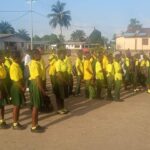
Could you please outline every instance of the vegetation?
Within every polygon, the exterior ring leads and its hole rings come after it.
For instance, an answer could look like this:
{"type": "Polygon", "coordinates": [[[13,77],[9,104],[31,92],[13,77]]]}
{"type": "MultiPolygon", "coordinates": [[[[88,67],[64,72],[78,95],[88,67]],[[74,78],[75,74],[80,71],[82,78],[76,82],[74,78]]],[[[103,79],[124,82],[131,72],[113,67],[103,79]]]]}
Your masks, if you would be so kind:
{"type": "Polygon", "coordinates": [[[0,24],[0,34],[14,34],[15,33],[15,29],[13,28],[11,24],[6,21],[1,21],[0,24]]]}
{"type": "Polygon", "coordinates": [[[60,35],[62,35],[62,29],[63,27],[68,28],[70,25],[71,17],[70,13],[71,14],[69,10],[66,11],[65,9],[66,3],[62,3],[58,0],[56,4],[52,5],[51,9],[52,13],[48,14],[48,18],[50,18],[49,24],[54,28],[56,28],[58,25],[60,28],[60,35]]]}
{"type": "Polygon", "coordinates": [[[85,36],[86,36],[85,32],[82,30],[78,30],[74,31],[71,35],[71,39],[72,41],[76,41],[81,42],[86,40],[85,36]]]}

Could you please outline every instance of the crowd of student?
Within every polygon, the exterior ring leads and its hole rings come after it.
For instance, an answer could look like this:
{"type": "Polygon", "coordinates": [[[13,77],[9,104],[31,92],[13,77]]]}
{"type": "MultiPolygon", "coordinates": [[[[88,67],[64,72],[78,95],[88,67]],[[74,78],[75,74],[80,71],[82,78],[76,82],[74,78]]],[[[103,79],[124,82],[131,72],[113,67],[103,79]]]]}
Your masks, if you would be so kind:
{"type": "Polygon", "coordinates": [[[25,127],[19,123],[19,119],[20,109],[21,105],[25,102],[25,92],[29,90],[32,109],[32,123],[31,132],[41,132],[45,129],[38,125],[38,112],[43,102],[43,99],[47,97],[46,88],[46,70],[48,69],[49,74],[52,86],[53,93],[55,94],[58,114],[67,114],[69,111],[65,108],[64,99],[69,97],[71,94],[77,97],[81,96],[81,84],[84,83],[85,87],[85,97],[91,99],[104,99],[105,95],[107,96],[107,100],[121,101],[120,96],[120,90],[123,85],[126,91],[130,88],[133,92],[137,92],[142,88],[147,89],[147,92],[150,93],[150,61],[148,56],[144,54],[137,54],[131,55],[130,51],[128,51],[124,54],[117,52],[116,54],[112,54],[107,52],[91,51],[93,52],[85,52],[85,53],[81,50],[77,51],[77,56],[74,61],[70,50],[50,50],[49,60],[49,64],[50,65],[46,66],[45,61],[42,57],[40,50],[33,50],[31,51],[26,51],[26,54],[23,60],[20,51],[12,51],[11,54],[6,51],[4,53],[0,52],[0,114],[1,112],[0,128],[7,129],[8,125],[6,124],[4,116],[5,112],[5,105],[9,103],[10,101],[13,106],[13,123],[12,125],[13,129],[20,130],[24,129],[25,127]],[[73,88],[73,84],[75,84],[75,91],[73,88]],[[76,78],[76,82],[73,81],[74,77],[76,78]]]}

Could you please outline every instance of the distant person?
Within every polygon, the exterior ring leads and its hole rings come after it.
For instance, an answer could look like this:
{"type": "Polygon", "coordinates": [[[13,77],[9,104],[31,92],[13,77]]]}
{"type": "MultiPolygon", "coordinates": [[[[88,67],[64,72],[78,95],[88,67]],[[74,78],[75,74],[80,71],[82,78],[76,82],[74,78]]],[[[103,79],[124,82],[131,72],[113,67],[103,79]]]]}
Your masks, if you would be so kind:
{"type": "Polygon", "coordinates": [[[75,63],[75,67],[77,79],[77,82],[75,92],[75,96],[80,96],[81,94],[80,87],[81,89],[81,82],[83,78],[83,60],[82,62],[83,57],[83,53],[80,49],[77,53],[77,58],[75,63]]]}

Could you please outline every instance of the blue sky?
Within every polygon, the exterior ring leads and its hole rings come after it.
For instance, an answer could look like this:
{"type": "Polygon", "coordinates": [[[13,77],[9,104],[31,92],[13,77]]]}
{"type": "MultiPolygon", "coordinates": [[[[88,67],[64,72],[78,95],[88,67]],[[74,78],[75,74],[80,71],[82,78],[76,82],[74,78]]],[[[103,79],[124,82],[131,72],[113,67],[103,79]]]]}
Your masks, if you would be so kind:
{"type": "MultiPolygon", "coordinates": [[[[87,36],[91,33],[94,27],[101,31],[103,35],[111,39],[114,33],[119,33],[125,30],[129,22],[130,18],[136,18],[141,21],[144,27],[150,27],[150,15],[149,10],[150,4],[150,0],[60,0],[66,3],[66,9],[71,11],[72,21],[71,23],[72,25],[68,30],[64,29],[64,35],[68,40],[71,32],[77,29],[81,29],[85,31],[87,36]]],[[[54,33],[59,34],[59,29],[54,29],[49,26],[49,22],[48,18],[44,17],[51,12],[51,5],[55,3],[58,0],[37,0],[33,4],[33,9],[42,15],[35,14],[33,15],[34,21],[33,20],[34,26],[34,34],[37,34],[41,36],[45,34],[49,34],[54,33]]],[[[0,12],[0,20],[5,20],[11,23],[16,30],[24,28],[30,33],[31,30],[30,25],[30,14],[25,14],[25,12],[13,13],[0,12]]],[[[1,4],[0,11],[7,10],[29,10],[30,6],[26,0],[1,0],[1,4]]]]}

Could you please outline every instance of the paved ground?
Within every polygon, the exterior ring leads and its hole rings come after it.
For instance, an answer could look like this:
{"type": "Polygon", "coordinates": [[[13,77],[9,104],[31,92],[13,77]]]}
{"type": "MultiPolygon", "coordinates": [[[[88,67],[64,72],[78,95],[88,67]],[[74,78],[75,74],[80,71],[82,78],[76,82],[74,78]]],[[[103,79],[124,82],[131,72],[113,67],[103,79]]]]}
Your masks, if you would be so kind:
{"type": "MultiPolygon", "coordinates": [[[[40,124],[47,127],[46,132],[41,134],[34,134],[30,132],[31,122],[31,112],[29,108],[23,108],[21,112],[21,123],[28,126],[26,130],[22,131],[15,131],[11,129],[5,130],[0,130],[0,150],[150,150],[150,96],[146,93],[139,93],[138,95],[134,95],[129,92],[123,92],[122,94],[125,99],[124,102],[115,102],[92,100],[87,100],[83,98],[76,98],[72,97],[66,100],[66,104],[71,111],[68,115],[64,116],[60,116],[55,113],[47,114],[40,114],[40,124]]],[[[11,114],[12,110],[11,106],[7,106],[7,112],[6,119],[8,123],[12,123],[11,114]]],[[[52,96],[53,104],[56,104],[54,99],[52,96]]]]}

